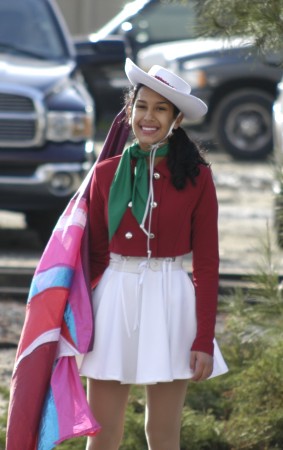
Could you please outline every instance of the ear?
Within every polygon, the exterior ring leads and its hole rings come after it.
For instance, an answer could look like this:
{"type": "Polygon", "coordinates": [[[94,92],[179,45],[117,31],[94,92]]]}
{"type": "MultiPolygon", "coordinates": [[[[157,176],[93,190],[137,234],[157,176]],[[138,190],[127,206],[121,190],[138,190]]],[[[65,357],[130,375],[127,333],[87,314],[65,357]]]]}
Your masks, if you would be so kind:
{"type": "Polygon", "coordinates": [[[180,125],[184,117],[184,114],[181,112],[180,112],[177,117],[175,121],[174,128],[175,129],[177,129],[180,125]]]}

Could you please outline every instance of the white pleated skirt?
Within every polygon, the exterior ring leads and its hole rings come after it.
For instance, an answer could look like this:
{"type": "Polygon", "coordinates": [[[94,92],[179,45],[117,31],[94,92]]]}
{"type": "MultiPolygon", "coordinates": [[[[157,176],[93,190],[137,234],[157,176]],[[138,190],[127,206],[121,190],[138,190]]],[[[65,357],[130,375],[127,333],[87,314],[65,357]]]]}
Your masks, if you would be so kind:
{"type": "MultiPolygon", "coordinates": [[[[177,379],[190,379],[193,375],[189,365],[190,357],[190,350],[196,335],[196,319],[195,296],[193,284],[182,266],[182,257],[149,259],[145,258],[123,257],[112,253],[110,264],[104,273],[100,282],[93,292],[93,303],[95,334],[93,350],[84,355],[80,367],[80,374],[87,377],[102,380],[115,380],[128,384],[151,384],[159,382],[168,382],[177,379]]],[[[214,368],[211,377],[226,373],[228,369],[215,340],[214,345],[214,368]]]]}

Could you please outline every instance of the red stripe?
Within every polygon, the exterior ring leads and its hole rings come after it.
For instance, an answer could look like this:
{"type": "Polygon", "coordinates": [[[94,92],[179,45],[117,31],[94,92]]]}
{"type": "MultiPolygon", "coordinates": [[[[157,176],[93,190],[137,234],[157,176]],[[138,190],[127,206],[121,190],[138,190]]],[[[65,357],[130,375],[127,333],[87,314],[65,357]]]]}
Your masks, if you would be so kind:
{"type": "Polygon", "coordinates": [[[56,328],[61,327],[62,320],[66,303],[68,296],[68,289],[55,287],[46,290],[34,297],[27,307],[25,321],[17,353],[17,357],[37,338],[43,333],[56,328]]]}
{"type": "Polygon", "coordinates": [[[175,87],[171,85],[165,80],[159,76],[156,75],[153,77],[165,84],[174,89],[175,89],[175,87]]]}
{"type": "Polygon", "coordinates": [[[29,358],[24,358],[20,363],[12,380],[11,387],[11,401],[9,407],[7,427],[7,431],[6,450],[35,450],[36,446],[38,429],[46,393],[50,382],[51,372],[56,353],[57,343],[49,343],[37,348],[29,358]]]}

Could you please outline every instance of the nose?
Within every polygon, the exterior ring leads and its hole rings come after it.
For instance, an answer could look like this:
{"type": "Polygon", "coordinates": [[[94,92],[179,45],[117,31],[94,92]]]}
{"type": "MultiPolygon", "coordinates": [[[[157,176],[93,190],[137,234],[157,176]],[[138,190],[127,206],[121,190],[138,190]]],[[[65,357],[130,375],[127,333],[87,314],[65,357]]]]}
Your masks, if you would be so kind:
{"type": "Polygon", "coordinates": [[[148,120],[152,120],[154,118],[153,116],[153,112],[152,110],[148,108],[145,113],[144,119],[148,120]]]}

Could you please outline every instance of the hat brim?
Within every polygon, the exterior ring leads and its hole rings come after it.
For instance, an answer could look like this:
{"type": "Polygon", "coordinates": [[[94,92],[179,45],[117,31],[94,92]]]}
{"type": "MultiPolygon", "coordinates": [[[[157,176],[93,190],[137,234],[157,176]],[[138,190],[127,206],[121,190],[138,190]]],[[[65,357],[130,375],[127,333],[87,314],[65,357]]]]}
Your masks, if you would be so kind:
{"type": "Polygon", "coordinates": [[[132,85],[142,84],[155,91],[175,105],[184,115],[188,120],[196,121],[206,114],[207,110],[207,105],[200,99],[190,94],[185,94],[177,90],[142,70],[127,57],[125,67],[125,72],[129,80],[132,85]]]}

